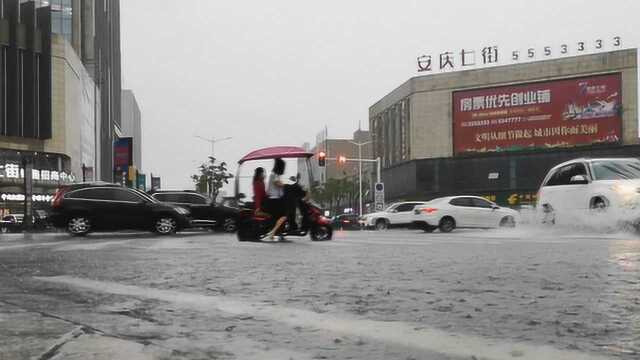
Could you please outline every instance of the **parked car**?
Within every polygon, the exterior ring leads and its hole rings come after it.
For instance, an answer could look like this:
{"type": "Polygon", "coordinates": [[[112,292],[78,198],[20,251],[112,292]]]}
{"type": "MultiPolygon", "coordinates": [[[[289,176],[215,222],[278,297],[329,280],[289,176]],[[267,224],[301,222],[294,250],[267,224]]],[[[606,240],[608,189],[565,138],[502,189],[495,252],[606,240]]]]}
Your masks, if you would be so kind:
{"type": "Polygon", "coordinates": [[[332,218],[332,225],[334,229],[349,230],[361,230],[361,225],[360,220],[358,215],[354,214],[344,214],[342,215],[338,215],[332,218]]]}
{"type": "Polygon", "coordinates": [[[436,229],[446,233],[450,232],[457,228],[481,228],[514,227],[518,218],[518,212],[508,208],[501,207],[492,202],[481,197],[471,196],[455,196],[435,199],[415,209],[413,222],[416,227],[422,229],[426,232],[432,232],[436,229]]]}
{"type": "Polygon", "coordinates": [[[11,233],[18,232],[22,231],[22,225],[24,218],[24,214],[11,214],[3,217],[0,223],[0,231],[3,233],[11,233]]]}
{"type": "Polygon", "coordinates": [[[126,188],[117,184],[105,183],[84,183],[61,187],[57,190],[52,201],[52,211],[50,215],[50,221],[56,228],[64,228],[73,235],[85,235],[91,231],[110,230],[150,230],[163,235],[171,234],[184,228],[190,226],[190,211],[181,207],[162,203],[142,191],[126,188]]]}
{"type": "Polygon", "coordinates": [[[150,194],[159,201],[183,207],[189,209],[191,213],[193,226],[210,227],[216,230],[228,232],[235,232],[237,229],[237,222],[239,209],[227,205],[217,204],[206,197],[194,191],[157,191],[150,194]]]}
{"type": "Polygon", "coordinates": [[[637,227],[640,217],[640,160],[635,158],[601,158],[589,159],[581,158],[562,163],[552,168],[544,179],[538,193],[538,215],[542,222],[550,224],[560,223],[570,225],[578,223],[592,222],[604,217],[588,216],[609,213],[605,220],[613,225],[630,223],[637,227]]]}
{"type": "Polygon", "coordinates": [[[411,225],[413,220],[413,212],[415,207],[421,205],[425,204],[425,202],[398,202],[400,203],[395,203],[387,207],[384,211],[367,214],[362,219],[365,227],[370,228],[374,228],[377,230],[383,230],[392,227],[407,227],[411,225]]]}
{"type": "MultiPolygon", "coordinates": [[[[4,216],[0,222],[0,232],[5,233],[12,233],[19,232],[23,231],[24,214],[10,214],[4,216]]],[[[34,214],[32,217],[32,230],[39,231],[46,230],[49,226],[46,212],[43,210],[34,210],[34,214]]]]}

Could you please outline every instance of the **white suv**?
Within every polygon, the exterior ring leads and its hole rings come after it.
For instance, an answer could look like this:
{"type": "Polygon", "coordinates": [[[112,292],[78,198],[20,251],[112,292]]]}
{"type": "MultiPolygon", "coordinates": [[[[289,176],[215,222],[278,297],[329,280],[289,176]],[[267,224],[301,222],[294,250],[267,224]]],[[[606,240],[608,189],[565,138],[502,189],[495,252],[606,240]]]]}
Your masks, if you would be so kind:
{"type": "Polygon", "coordinates": [[[415,207],[427,203],[425,202],[401,202],[392,204],[383,211],[368,214],[363,216],[361,221],[365,227],[369,228],[373,227],[377,230],[383,230],[389,227],[409,226],[413,220],[413,211],[415,207]]]}
{"type": "Polygon", "coordinates": [[[558,165],[551,169],[544,180],[538,194],[538,215],[543,223],[574,225],[578,223],[592,223],[600,219],[613,220],[617,223],[629,223],[636,224],[640,216],[640,160],[635,158],[602,158],[600,159],[576,159],[558,165]],[[605,213],[614,217],[600,216],[605,213]]]}

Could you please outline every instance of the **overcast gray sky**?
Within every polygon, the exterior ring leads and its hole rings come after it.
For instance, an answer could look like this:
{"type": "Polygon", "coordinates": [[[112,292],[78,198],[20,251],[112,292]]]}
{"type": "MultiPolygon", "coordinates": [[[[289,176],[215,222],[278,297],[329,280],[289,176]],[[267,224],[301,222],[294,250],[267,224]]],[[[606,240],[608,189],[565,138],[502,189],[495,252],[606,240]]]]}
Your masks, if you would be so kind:
{"type": "Polygon", "coordinates": [[[322,1],[288,0],[259,1],[175,0],[121,0],[121,22],[123,86],[135,92],[143,114],[143,171],[163,176],[163,188],[192,188],[189,176],[210,151],[210,145],[193,136],[216,137],[233,136],[232,140],[216,144],[216,156],[232,164],[250,150],[264,146],[313,142],[317,133],[327,124],[330,137],[349,137],[360,121],[368,128],[368,107],[416,73],[415,58],[420,55],[497,45],[509,56],[505,50],[534,48],[586,41],[587,46],[598,38],[622,37],[623,46],[638,45],[638,37],[633,30],[640,12],[640,0],[542,0],[426,1],[326,0],[322,1]]]}

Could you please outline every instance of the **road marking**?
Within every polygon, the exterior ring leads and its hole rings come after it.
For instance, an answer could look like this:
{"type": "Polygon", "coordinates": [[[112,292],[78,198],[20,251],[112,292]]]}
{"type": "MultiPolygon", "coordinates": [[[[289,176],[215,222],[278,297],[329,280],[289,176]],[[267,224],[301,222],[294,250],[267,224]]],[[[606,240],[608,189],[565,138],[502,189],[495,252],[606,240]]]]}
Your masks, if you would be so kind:
{"type": "Polygon", "coordinates": [[[609,358],[581,352],[557,349],[549,346],[503,341],[475,336],[451,333],[436,329],[426,328],[421,325],[402,322],[387,322],[316,313],[312,311],[236,300],[229,297],[214,296],[143,287],[66,276],[36,277],[35,280],[72,286],[98,292],[160,300],[189,309],[205,312],[216,310],[235,315],[250,315],[294,326],[313,328],[346,335],[359,336],[412,348],[454,356],[470,358],[474,357],[498,360],[512,360],[515,356],[520,360],[547,359],[562,360],[592,360],[609,358]]]}

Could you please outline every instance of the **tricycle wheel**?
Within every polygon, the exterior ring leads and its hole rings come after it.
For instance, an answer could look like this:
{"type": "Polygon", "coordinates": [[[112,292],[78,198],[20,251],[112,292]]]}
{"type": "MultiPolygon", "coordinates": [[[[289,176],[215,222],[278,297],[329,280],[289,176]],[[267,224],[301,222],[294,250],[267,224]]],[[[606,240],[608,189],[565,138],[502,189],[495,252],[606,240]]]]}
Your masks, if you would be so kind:
{"type": "Polygon", "coordinates": [[[259,241],[260,239],[258,231],[256,231],[256,226],[250,221],[243,221],[238,223],[237,230],[237,236],[239,241],[259,241]]]}
{"type": "Polygon", "coordinates": [[[317,225],[319,226],[314,226],[311,230],[310,235],[312,240],[315,241],[327,241],[332,240],[332,234],[333,232],[332,227],[325,225],[317,225]]]}

